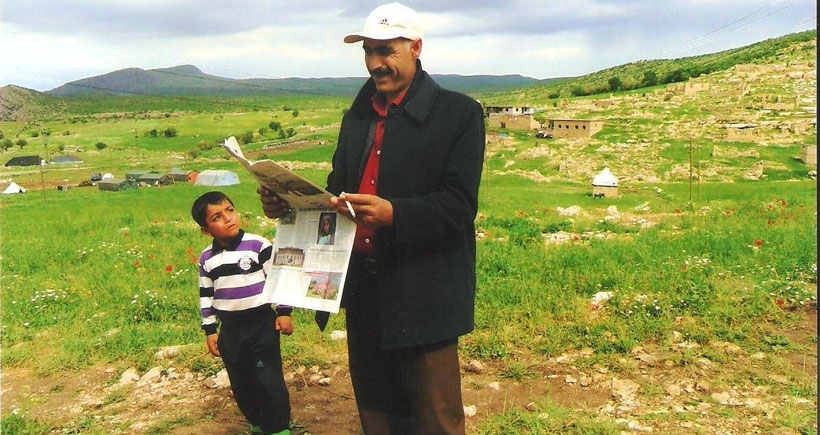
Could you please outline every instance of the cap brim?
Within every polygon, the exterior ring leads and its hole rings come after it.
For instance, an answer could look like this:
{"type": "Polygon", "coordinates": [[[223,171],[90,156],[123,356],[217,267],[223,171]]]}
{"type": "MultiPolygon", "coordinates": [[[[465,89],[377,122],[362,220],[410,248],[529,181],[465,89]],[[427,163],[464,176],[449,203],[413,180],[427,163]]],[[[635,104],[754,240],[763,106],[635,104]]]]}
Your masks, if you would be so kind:
{"type": "Polygon", "coordinates": [[[394,30],[366,31],[345,36],[344,41],[346,43],[353,43],[361,41],[365,39],[382,40],[390,40],[398,38],[404,38],[412,40],[416,39],[420,39],[420,35],[414,35],[413,32],[406,29],[392,29],[394,30]]]}

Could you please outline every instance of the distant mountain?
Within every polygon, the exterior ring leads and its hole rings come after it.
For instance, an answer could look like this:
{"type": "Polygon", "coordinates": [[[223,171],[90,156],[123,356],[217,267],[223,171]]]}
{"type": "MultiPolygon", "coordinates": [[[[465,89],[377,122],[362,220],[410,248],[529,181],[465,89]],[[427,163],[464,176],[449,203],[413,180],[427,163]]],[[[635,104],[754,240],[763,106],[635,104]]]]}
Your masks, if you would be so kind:
{"type": "MultiPolygon", "coordinates": [[[[329,78],[238,79],[225,78],[203,73],[200,69],[192,65],[182,65],[168,68],[145,70],[137,68],[130,68],[71,82],[46,92],[50,96],[63,98],[99,96],[140,95],[165,96],[238,96],[261,95],[290,95],[353,96],[365,81],[365,77],[329,78]]],[[[494,76],[490,75],[465,76],[457,75],[433,75],[434,79],[446,88],[468,93],[485,92],[497,92],[547,83],[550,80],[540,80],[519,75],[494,76]]]]}

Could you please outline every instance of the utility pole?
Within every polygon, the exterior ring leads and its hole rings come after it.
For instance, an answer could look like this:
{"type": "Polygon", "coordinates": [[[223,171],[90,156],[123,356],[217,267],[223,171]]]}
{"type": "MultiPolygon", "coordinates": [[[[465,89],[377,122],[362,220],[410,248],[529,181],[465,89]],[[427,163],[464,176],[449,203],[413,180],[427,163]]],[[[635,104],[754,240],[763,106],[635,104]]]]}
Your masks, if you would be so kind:
{"type": "Polygon", "coordinates": [[[692,159],[693,161],[692,150],[692,138],[690,133],[689,142],[689,199],[690,203],[692,200],[692,184],[693,168],[692,159]]]}

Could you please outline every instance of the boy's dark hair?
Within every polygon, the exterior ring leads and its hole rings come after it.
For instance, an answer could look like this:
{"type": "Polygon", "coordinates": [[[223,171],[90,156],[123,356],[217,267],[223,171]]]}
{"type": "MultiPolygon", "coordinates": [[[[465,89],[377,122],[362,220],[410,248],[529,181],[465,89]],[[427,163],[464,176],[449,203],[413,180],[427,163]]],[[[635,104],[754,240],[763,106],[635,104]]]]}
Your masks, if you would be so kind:
{"type": "Polygon", "coordinates": [[[207,227],[206,218],[206,210],[209,205],[218,205],[225,201],[229,202],[232,206],[234,205],[231,199],[223,193],[219,191],[211,191],[202,195],[195,200],[192,206],[191,213],[192,217],[202,229],[207,227]]]}

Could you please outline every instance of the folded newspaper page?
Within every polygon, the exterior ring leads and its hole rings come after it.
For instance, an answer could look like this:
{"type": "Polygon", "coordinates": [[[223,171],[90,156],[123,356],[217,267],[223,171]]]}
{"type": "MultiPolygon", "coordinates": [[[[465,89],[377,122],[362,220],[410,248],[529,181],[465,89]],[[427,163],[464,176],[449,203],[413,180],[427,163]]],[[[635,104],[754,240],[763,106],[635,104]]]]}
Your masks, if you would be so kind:
{"type": "Polygon", "coordinates": [[[356,224],[332,210],[329,204],[332,195],[304,178],[270,160],[252,161],[245,158],[235,138],[231,137],[223,144],[229,153],[240,161],[244,167],[256,177],[260,184],[275,192],[289,203],[293,210],[279,219],[276,236],[273,242],[273,267],[266,280],[265,289],[273,294],[274,303],[334,313],[338,312],[356,230],[356,224]]]}
{"type": "Polygon", "coordinates": [[[261,185],[266,187],[288,202],[293,209],[306,209],[310,208],[321,209],[330,209],[330,199],[333,195],[306,179],[270,160],[251,161],[245,157],[235,137],[232,136],[224,141],[223,147],[245,167],[249,172],[253,174],[261,185]]]}

